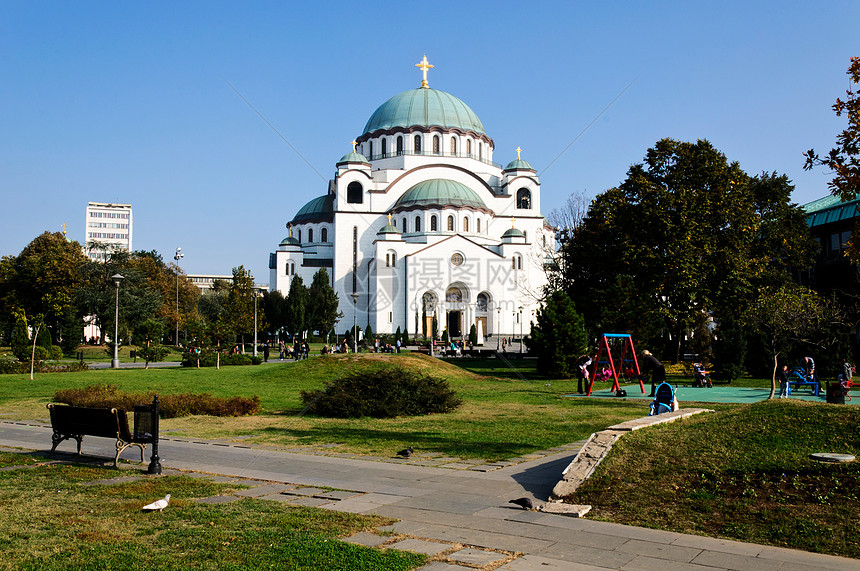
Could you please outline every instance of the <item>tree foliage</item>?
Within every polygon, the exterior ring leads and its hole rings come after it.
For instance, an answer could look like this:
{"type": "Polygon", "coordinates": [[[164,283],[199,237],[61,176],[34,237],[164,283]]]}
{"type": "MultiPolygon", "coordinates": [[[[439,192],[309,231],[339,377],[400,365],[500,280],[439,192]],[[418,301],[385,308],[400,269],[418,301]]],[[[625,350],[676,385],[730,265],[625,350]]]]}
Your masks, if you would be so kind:
{"type": "Polygon", "coordinates": [[[529,351],[537,356],[537,369],[539,374],[549,378],[568,378],[576,371],[576,361],[587,349],[587,336],[582,316],[577,312],[574,304],[566,293],[558,291],[551,294],[537,311],[536,322],[532,324],[530,335],[525,341],[529,351]]]}
{"type": "Polygon", "coordinates": [[[315,274],[311,285],[308,291],[307,306],[307,323],[310,330],[318,331],[320,335],[325,335],[333,329],[335,321],[343,317],[343,313],[338,311],[339,300],[337,294],[331,285],[328,272],[325,268],[321,268],[315,274]]]}
{"type": "Polygon", "coordinates": [[[683,338],[703,316],[742,312],[762,285],[790,278],[791,270],[807,267],[811,262],[812,246],[801,209],[788,201],[792,188],[786,177],[766,173],[752,178],[704,139],[693,143],[664,139],[647,151],[644,162],[631,166],[624,183],[597,196],[566,248],[565,288],[584,313],[593,336],[603,331],[628,332],[646,345],[665,348],[663,353],[678,359],[683,338]]]}
{"type": "Polygon", "coordinates": [[[308,292],[300,275],[296,275],[292,279],[287,297],[286,326],[287,330],[291,335],[296,336],[300,334],[307,329],[307,320],[308,292]]]}

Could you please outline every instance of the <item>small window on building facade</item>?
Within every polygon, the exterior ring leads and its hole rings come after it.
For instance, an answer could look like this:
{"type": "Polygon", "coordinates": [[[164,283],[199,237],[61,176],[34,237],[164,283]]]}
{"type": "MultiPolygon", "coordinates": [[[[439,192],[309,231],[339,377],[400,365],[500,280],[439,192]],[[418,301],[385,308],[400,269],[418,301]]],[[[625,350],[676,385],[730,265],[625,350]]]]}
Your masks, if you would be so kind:
{"type": "Polygon", "coordinates": [[[463,220],[463,231],[465,232],[469,232],[469,218],[467,217],[466,216],[463,220]]]}
{"type": "Polygon", "coordinates": [[[402,220],[402,232],[407,232],[407,219],[404,217],[402,220]]]}
{"type": "Polygon", "coordinates": [[[479,218],[477,218],[476,223],[477,227],[476,228],[476,232],[480,234],[481,232],[481,219],[479,218]]]}
{"type": "Polygon", "coordinates": [[[467,156],[471,156],[472,149],[471,148],[471,139],[467,139],[466,142],[466,154],[467,156]]]}
{"type": "Polygon", "coordinates": [[[414,137],[414,151],[417,155],[421,153],[421,135],[417,133],[414,137]]]}
{"type": "Polygon", "coordinates": [[[297,235],[297,239],[301,245],[302,239],[302,237],[301,230],[298,230],[297,235]]]}
{"type": "Polygon", "coordinates": [[[415,219],[414,228],[414,232],[416,232],[416,233],[421,231],[421,220],[420,216],[416,216],[415,219]]]}
{"type": "Polygon", "coordinates": [[[448,231],[454,231],[455,225],[454,219],[453,215],[449,215],[447,221],[447,227],[448,231]]]}
{"type": "Polygon", "coordinates": [[[436,215],[432,215],[431,217],[430,224],[430,231],[435,233],[438,229],[437,224],[437,219],[436,215]]]}
{"type": "Polygon", "coordinates": [[[363,201],[363,187],[358,181],[354,181],[348,184],[347,191],[347,202],[352,203],[361,204],[363,201]]]}
{"type": "Polygon", "coordinates": [[[440,142],[439,137],[438,135],[434,135],[433,140],[433,154],[437,154],[438,155],[440,151],[440,142]]]}
{"type": "Polygon", "coordinates": [[[321,240],[324,244],[328,242],[327,232],[327,228],[322,228],[321,231],[321,240]]]}
{"type": "Polygon", "coordinates": [[[397,155],[402,155],[403,151],[403,139],[399,134],[396,140],[396,147],[397,155]]]}
{"type": "Polygon", "coordinates": [[[308,241],[309,243],[313,243],[313,230],[311,227],[308,232],[308,241]]]}
{"type": "Polygon", "coordinates": [[[483,146],[481,142],[479,142],[478,145],[478,159],[481,160],[483,159],[483,155],[482,150],[483,152],[483,146]]]}
{"type": "Polygon", "coordinates": [[[381,139],[381,153],[383,157],[385,157],[387,153],[387,142],[385,138],[381,139]]]}
{"type": "Polygon", "coordinates": [[[450,151],[452,155],[456,155],[457,149],[457,142],[456,137],[452,137],[450,141],[450,151]]]}

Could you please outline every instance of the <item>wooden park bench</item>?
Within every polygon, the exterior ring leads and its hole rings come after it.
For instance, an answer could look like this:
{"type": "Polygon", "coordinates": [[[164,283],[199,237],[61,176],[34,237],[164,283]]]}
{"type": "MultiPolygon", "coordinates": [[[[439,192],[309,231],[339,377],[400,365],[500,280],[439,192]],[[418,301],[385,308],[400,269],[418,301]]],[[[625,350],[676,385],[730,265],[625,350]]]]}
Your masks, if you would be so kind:
{"type": "Polygon", "coordinates": [[[77,441],[77,454],[80,455],[83,436],[92,436],[116,439],[116,455],[114,461],[114,467],[118,467],[118,460],[122,452],[131,446],[139,447],[141,455],[141,462],[143,462],[146,444],[152,442],[151,434],[133,434],[129,431],[127,415],[126,411],[114,408],[92,408],[71,406],[50,403],[46,406],[50,412],[51,423],[53,431],[51,457],[62,440],[73,439],[77,441]]]}

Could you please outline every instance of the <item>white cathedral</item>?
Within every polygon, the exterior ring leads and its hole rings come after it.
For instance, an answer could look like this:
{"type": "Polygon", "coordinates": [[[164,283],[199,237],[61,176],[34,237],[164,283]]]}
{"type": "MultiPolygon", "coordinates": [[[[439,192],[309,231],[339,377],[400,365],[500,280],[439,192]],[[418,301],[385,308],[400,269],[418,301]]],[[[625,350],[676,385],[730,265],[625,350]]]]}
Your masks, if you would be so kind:
{"type": "Polygon", "coordinates": [[[390,334],[398,330],[429,335],[436,315],[439,335],[446,329],[452,338],[467,336],[474,323],[481,339],[488,335],[519,336],[527,333],[547,283],[545,265],[550,262],[555,243],[555,231],[540,214],[540,183],[535,169],[518,155],[503,168],[493,161],[494,144],[473,109],[454,95],[428,87],[427,72],[431,66],[426,57],[417,65],[423,73],[422,86],[391,97],[373,112],[360,135],[353,142],[353,150],[336,163],[337,171],[325,194],[306,203],[287,224],[289,234],[270,257],[270,288],[287,296],[292,278],[299,274],[308,287],[319,268],[328,268],[343,316],[336,327],[339,332],[348,330],[355,322],[363,329],[369,324],[375,333],[390,334]]]}

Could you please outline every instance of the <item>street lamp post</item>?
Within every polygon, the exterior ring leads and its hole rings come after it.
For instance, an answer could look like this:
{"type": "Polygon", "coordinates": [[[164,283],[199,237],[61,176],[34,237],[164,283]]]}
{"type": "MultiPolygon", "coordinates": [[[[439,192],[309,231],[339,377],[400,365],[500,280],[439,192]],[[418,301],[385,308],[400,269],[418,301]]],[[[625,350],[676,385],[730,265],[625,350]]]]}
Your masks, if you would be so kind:
{"type": "Polygon", "coordinates": [[[258,354],[258,320],[257,303],[258,293],[259,293],[257,289],[252,289],[253,296],[254,300],[254,340],[253,355],[255,358],[258,354]]]}
{"type": "Polygon", "coordinates": [[[354,339],[354,353],[357,353],[357,333],[356,329],[357,325],[357,301],[359,297],[359,293],[352,293],[351,296],[354,303],[354,318],[353,331],[352,331],[354,339]]]}
{"type": "Polygon", "coordinates": [[[497,337],[497,353],[501,348],[500,342],[501,344],[501,317],[500,319],[501,311],[501,306],[497,306],[497,322],[495,330],[497,337]]]}
{"type": "Polygon", "coordinates": [[[179,261],[185,256],[181,252],[181,247],[177,247],[174,258],[177,267],[176,268],[176,321],[175,342],[175,346],[179,347],[179,322],[180,318],[179,307],[179,261]]]}
{"type": "Polygon", "coordinates": [[[115,315],[115,332],[113,340],[114,347],[113,358],[111,363],[111,367],[117,369],[119,368],[118,346],[119,346],[118,337],[118,297],[120,284],[124,279],[124,277],[118,273],[112,276],[112,280],[114,281],[116,288],[115,315]]]}
{"type": "Polygon", "coordinates": [[[522,355],[523,349],[523,322],[522,318],[523,306],[519,306],[518,308],[519,312],[520,334],[520,344],[519,351],[522,355]]]}

